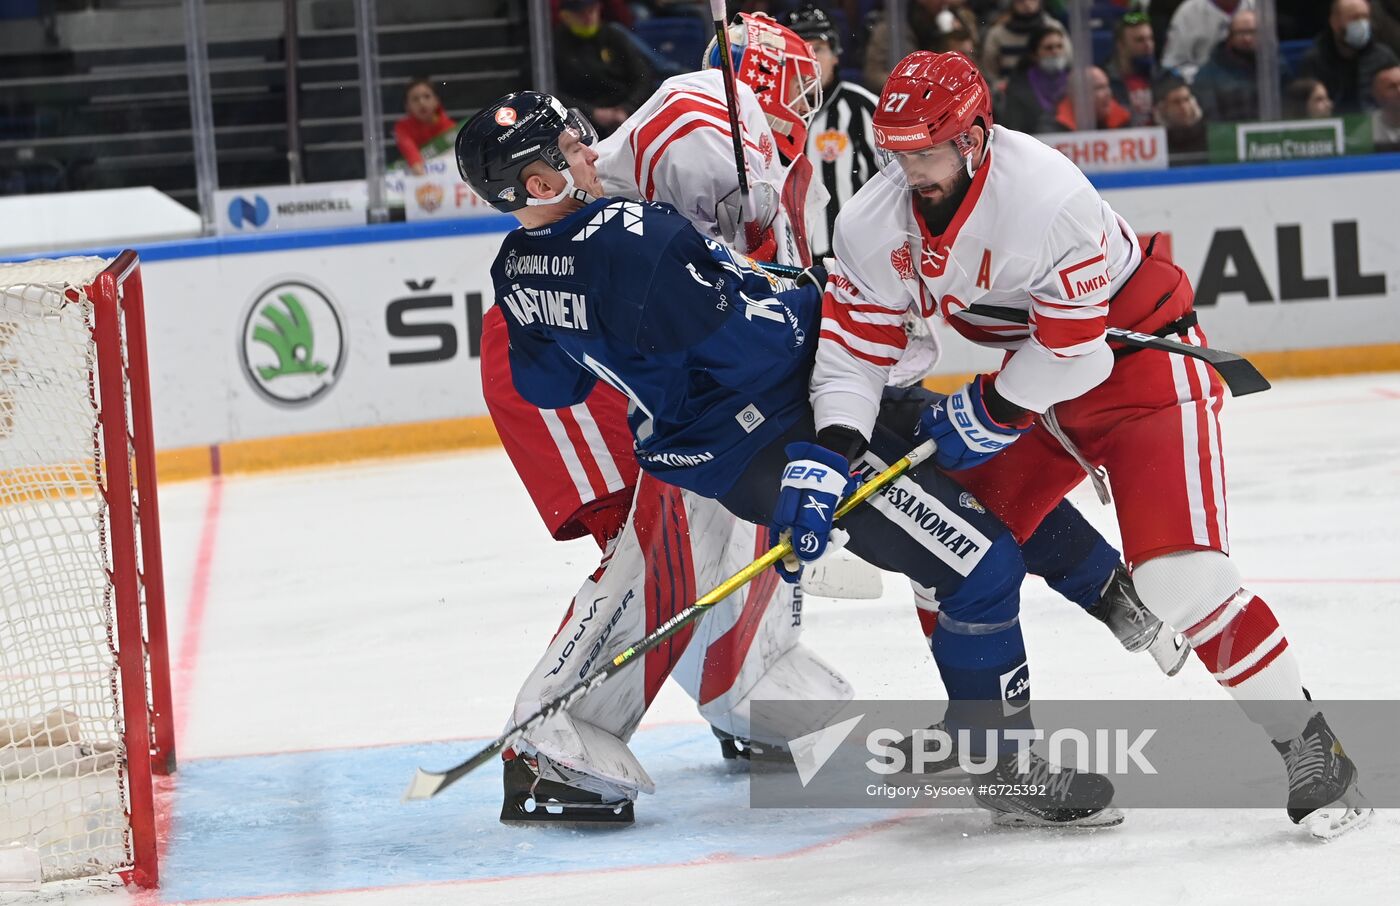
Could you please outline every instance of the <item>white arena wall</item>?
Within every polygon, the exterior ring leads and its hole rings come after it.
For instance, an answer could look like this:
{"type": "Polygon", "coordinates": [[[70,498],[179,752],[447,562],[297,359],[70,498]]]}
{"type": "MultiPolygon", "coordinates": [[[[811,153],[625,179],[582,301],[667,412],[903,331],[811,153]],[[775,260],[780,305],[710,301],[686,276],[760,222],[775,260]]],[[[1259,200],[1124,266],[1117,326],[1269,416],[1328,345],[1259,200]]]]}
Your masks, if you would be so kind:
{"type": "MultiPolygon", "coordinates": [[[[477,356],[481,310],[493,303],[488,270],[509,219],[492,217],[203,239],[142,246],[157,440],[166,477],[492,442],[481,393],[477,356]],[[313,342],[308,362],[283,361],[306,372],[259,379],[260,370],[279,366],[274,345],[255,338],[254,329],[275,324],[261,313],[271,304],[286,319],[288,293],[302,305],[313,342]]],[[[1109,202],[1141,234],[1166,233],[1173,256],[1197,285],[1200,320],[1217,346],[1250,353],[1267,375],[1400,368],[1400,168],[1393,155],[1388,168],[1322,175],[1312,163],[1301,175],[1124,186],[1130,175],[1095,177],[1109,202]]],[[[955,336],[946,340],[938,374],[959,375],[996,366],[1000,356],[976,349],[955,336]]],[[[1131,180],[1173,180],[1173,172],[1131,175],[1131,180]]],[[[1222,166],[1220,175],[1246,171],[1222,166]]]]}

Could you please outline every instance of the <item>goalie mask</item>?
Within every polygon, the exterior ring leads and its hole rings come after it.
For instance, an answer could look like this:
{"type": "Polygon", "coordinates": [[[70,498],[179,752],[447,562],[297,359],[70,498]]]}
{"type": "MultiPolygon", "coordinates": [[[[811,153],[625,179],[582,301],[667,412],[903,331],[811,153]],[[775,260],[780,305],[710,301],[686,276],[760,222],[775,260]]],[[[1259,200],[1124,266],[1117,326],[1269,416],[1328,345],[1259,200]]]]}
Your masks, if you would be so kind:
{"type": "Polygon", "coordinates": [[[564,107],[560,101],[552,96],[532,91],[523,91],[507,95],[478,112],[458,133],[455,148],[460,176],[480,197],[498,211],[510,213],[531,205],[554,204],[568,197],[587,202],[593,198],[575,186],[560,140],[565,133],[570,133],[584,145],[592,145],[597,139],[596,132],[585,116],[577,109],[564,107]],[[533,198],[525,188],[522,171],[538,160],[565,176],[566,189],[552,199],[533,198]]]}
{"type": "MultiPolygon", "coordinates": [[[[755,94],[774,134],[778,149],[786,160],[791,161],[804,153],[809,124],[822,104],[822,89],[820,68],[806,40],[767,15],[740,13],[728,28],[733,66],[737,81],[747,84],[755,94]]],[[[722,62],[717,40],[712,39],[704,57],[704,69],[718,68],[722,62]]]]}

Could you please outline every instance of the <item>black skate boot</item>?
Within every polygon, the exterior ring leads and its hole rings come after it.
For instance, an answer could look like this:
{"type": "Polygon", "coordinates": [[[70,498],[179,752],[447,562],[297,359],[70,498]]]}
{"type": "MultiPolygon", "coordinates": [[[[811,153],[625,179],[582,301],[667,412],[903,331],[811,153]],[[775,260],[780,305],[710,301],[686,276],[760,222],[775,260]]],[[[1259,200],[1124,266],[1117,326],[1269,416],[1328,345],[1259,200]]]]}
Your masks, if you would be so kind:
{"type": "Polygon", "coordinates": [[[1145,607],[1138,596],[1125,566],[1121,562],[1115,569],[1101,594],[1100,600],[1087,611],[1108,627],[1127,651],[1135,653],[1145,650],[1149,651],[1167,676],[1173,676],[1180,671],[1190,653],[1190,648],[1183,635],[1171,631],[1145,607]]]}
{"type": "Polygon", "coordinates": [[[722,755],[725,760],[750,760],[753,754],[762,755],[786,750],[781,746],[774,745],[748,739],[734,735],[711,725],[712,732],[720,742],[722,755]]]}
{"type": "Polygon", "coordinates": [[[568,774],[567,770],[540,757],[516,754],[504,760],[503,775],[504,799],[500,817],[501,822],[509,825],[552,824],[565,827],[592,826],[629,826],[634,822],[633,800],[621,796],[606,798],[599,794],[562,781],[568,774]],[[541,773],[559,778],[548,779],[541,773]]]}
{"type": "Polygon", "coordinates": [[[1031,751],[1027,771],[1018,771],[1018,756],[1014,754],[1002,758],[991,773],[970,777],[976,802],[993,813],[993,823],[1000,826],[1017,827],[1071,827],[1094,828],[1115,826],[1123,822],[1123,814],[1111,805],[1114,789],[1108,777],[1090,772],[1082,772],[1066,767],[1053,772],[1051,762],[1031,751]]]}
{"type": "Polygon", "coordinates": [[[1358,771],[1320,712],[1313,716],[1299,736],[1291,740],[1272,743],[1284,760],[1289,779],[1288,816],[1292,822],[1303,826],[1317,839],[1330,840],[1368,823],[1374,812],[1357,787],[1358,771]]]}
{"type": "Polygon", "coordinates": [[[955,744],[947,747],[947,751],[939,752],[937,758],[930,757],[931,750],[926,740],[934,733],[940,731],[948,736],[949,741],[955,740],[956,736],[948,731],[944,722],[940,721],[922,731],[915,731],[907,737],[894,744],[894,748],[902,752],[905,758],[903,773],[923,775],[933,775],[957,768],[959,764],[955,744]],[[917,743],[921,751],[921,761],[916,761],[914,749],[917,743]]]}

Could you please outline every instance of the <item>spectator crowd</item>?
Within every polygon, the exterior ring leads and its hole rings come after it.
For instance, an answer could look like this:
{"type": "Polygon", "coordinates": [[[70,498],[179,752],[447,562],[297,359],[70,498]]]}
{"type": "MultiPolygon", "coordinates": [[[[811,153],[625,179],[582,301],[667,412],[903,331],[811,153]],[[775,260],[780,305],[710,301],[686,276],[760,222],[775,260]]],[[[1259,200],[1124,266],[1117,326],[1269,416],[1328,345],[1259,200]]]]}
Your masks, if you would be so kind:
{"type": "MultiPolygon", "coordinates": [[[[859,87],[877,95],[893,64],[892,48],[963,52],[976,62],[994,89],[998,121],[1010,128],[1037,134],[1076,130],[1085,121],[1100,129],[1162,125],[1174,164],[1205,160],[1207,124],[1244,122],[1259,119],[1258,18],[1253,0],[1088,0],[1093,48],[1074,47],[1067,26],[1069,0],[905,0],[903,16],[894,22],[879,0],[827,0],[813,3],[778,0],[730,1],[729,12],[766,12],[783,21],[803,22],[815,15],[830,26],[828,81],[850,85],[845,104],[859,87]],[[1081,59],[1093,115],[1080,117],[1074,106],[1074,62],[1081,59]]],[[[1280,55],[1279,90],[1286,119],[1368,114],[1376,150],[1396,150],[1400,136],[1400,0],[1275,0],[1280,55]]],[[[555,0],[555,68],[561,94],[589,114],[604,134],[611,131],[642,103],[665,76],[694,68],[713,29],[705,0],[555,0]]]]}

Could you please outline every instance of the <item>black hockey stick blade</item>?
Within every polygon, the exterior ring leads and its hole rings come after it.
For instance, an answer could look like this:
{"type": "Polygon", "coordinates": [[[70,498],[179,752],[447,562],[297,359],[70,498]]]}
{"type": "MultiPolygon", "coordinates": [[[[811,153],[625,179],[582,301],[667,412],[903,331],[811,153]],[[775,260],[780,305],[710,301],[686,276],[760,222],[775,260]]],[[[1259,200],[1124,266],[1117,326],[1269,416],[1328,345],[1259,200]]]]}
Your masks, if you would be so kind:
{"type": "Polygon", "coordinates": [[[1106,332],[1110,339],[1125,346],[1160,350],[1203,360],[1212,366],[1233,395],[1237,397],[1270,389],[1271,384],[1248,359],[1236,353],[1214,348],[1195,346],[1170,339],[1119,328],[1108,328],[1106,332]]]}

